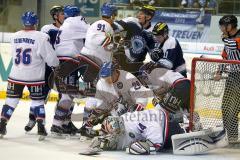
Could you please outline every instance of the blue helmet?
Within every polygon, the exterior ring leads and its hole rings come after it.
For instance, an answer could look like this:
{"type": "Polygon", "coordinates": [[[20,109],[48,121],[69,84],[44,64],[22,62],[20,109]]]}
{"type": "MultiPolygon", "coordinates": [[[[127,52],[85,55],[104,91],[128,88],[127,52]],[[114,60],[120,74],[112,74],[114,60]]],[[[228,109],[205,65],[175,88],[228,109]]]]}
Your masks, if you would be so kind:
{"type": "Polygon", "coordinates": [[[107,2],[103,4],[101,8],[101,15],[103,16],[110,17],[114,15],[116,16],[117,14],[117,7],[113,4],[109,2],[107,2]]]}
{"type": "Polygon", "coordinates": [[[64,7],[64,14],[65,18],[79,16],[80,14],[80,9],[76,6],[72,5],[68,5],[64,7]]]}
{"type": "Polygon", "coordinates": [[[21,18],[22,22],[24,26],[33,26],[38,24],[38,19],[37,15],[33,12],[32,11],[28,11],[24,13],[21,18]]]}
{"type": "Polygon", "coordinates": [[[111,76],[113,72],[115,69],[115,68],[112,62],[105,62],[102,66],[100,70],[99,75],[100,77],[105,78],[111,76]]]}

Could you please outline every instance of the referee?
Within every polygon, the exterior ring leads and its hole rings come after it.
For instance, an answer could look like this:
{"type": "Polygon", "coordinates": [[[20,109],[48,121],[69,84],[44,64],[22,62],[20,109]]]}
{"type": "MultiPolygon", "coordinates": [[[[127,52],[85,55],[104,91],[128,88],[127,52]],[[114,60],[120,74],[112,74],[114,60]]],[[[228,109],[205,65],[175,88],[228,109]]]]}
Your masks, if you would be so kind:
{"type": "MultiPolygon", "coordinates": [[[[228,75],[228,79],[226,81],[222,103],[223,124],[227,131],[228,135],[228,140],[231,142],[236,142],[238,139],[238,115],[240,111],[240,85],[239,81],[240,77],[240,65],[233,65],[230,67],[230,71],[228,75]]],[[[222,40],[224,44],[224,49],[222,53],[222,55],[223,59],[230,60],[235,60],[240,61],[240,30],[237,29],[237,23],[238,25],[237,17],[233,15],[224,15],[219,21],[219,26],[222,33],[222,40]]]]}

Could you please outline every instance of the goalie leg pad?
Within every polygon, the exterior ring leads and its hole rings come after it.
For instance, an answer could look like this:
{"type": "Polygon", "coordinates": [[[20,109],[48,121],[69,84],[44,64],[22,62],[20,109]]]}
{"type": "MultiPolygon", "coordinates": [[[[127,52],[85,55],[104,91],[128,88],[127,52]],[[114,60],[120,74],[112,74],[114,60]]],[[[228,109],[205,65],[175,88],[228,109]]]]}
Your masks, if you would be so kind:
{"type": "Polygon", "coordinates": [[[191,155],[202,154],[208,151],[218,148],[224,147],[228,145],[227,135],[225,129],[224,131],[222,127],[218,127],[214,128],[201,131],[188,133],[174,135],[172,136],[173,152],[174,154],[185,155],[191,155]]]}

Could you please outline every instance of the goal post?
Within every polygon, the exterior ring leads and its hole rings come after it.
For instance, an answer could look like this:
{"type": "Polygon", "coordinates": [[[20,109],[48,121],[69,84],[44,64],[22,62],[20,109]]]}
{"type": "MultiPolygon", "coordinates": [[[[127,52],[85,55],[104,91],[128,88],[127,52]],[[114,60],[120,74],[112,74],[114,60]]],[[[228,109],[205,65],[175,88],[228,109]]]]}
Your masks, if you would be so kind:
{"type": "Polygon", "coordinates": [[[190,106],[190,122],[189,126],[191,131],[210,128],[218,126],[222,126],[227,130],[229,142],[240,142],[240,82],[240,61],[218,59],[202,58],[193,58],[192,62],[191,77],[191,83],[190,106]],[[217,80],[215,77],[218,72],[221,78],[217,80]]]}

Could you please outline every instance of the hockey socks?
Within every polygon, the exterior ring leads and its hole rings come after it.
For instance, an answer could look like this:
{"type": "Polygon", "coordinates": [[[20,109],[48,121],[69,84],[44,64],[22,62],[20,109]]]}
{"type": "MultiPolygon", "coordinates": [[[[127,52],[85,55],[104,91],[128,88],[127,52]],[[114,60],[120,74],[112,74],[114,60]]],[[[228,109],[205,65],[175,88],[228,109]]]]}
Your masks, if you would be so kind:
{"type": "Polygon", "coordinates": [[[34,114],[37,120],[40,119],[45,120],[45,110],[44,105],[39,105],[41,106],[35,106],[34,109],[34,114]]]}
{"type": "Polygon", "coordinates": [[[9,105],[6,104],[4,105],[3,106],[1,114],[1,119],[6,119],[8,121],[11,117],[15,109],[15,108],[9,106],[9,105]]]}

